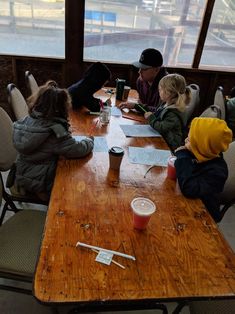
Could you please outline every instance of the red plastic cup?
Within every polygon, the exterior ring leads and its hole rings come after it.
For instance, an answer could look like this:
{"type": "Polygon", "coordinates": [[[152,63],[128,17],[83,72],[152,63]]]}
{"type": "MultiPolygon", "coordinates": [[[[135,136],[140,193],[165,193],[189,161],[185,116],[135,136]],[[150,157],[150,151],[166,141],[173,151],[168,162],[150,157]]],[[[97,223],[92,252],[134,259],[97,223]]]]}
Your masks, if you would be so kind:
{"type": "Polygon", "coordinates": [[[172,156],[168,158],[167,174],[167,177],[171,179],[176,180],[176,170],[174,165],[176,158],[175,156],[172,156]]]}
{"type": "Polygon", "coordinates": [[[133,222],[134,228],[141,230],[145,229],[147,226],[152,214],[156,211],[156,207],[154,203],[149,199],[142,197],[137,197],[139,198],[134,198],[131,203],[131,207],[133,212],[133,222]]]}

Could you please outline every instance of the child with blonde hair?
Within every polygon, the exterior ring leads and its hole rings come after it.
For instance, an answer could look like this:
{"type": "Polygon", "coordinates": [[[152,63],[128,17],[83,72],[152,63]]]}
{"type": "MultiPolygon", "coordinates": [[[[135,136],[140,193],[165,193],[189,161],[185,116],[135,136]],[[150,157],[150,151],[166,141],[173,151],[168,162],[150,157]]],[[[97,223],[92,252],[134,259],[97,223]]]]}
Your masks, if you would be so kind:
{"type": "Polygon", "coordinates": [[[176,74],[170,74],[165,76],[160,80],[159,85],[159,91],[160,97],[163,102],[163,104],[157,109],[155,113],[150,112],[146,112],[144,116],[148,121],[151,126],[161,134],[167,143],[170,149],[173,151],[183,143],[185,138],[185,111],[186,105],[190,102],[191,98],[191,94],[190,89],[186,86],[186,82],[183,76],[176,74]]]}

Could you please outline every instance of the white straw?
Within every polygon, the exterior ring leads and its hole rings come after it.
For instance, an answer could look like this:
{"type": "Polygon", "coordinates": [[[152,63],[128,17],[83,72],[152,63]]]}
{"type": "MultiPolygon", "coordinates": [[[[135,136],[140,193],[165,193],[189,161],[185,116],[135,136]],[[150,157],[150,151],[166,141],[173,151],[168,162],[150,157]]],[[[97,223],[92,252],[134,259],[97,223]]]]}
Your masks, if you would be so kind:
{"type": "Polygon", "coordinates": [[[81,242],[77,242],[76,247],[78,246],[87,247],[85,248],[95,249],[99,251],[102,251],[110,253],[116,255],[124,257],[129,259],[136,260],[134,256],[129,255],[115,251],[111,250],[104,249],[100,247],[89,245],[81,242]]]}

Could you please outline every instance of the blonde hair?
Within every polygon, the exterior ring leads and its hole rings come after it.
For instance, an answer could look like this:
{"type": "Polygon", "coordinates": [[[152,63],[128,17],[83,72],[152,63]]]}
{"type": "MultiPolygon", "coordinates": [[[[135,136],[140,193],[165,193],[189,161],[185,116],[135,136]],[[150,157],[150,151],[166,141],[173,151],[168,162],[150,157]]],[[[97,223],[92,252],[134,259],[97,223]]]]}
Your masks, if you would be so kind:
{"type": "Polygon", "coordinates": [[[169,105],[174,104],[180,111],[184,111],[187,104],[190,102],[191,98],[191,93],[190,89],[186,86],[186,82],[184,77],[182,75],[174,73],[175,74],[169,74],[165,76],[160,80],[159,85],[165,92],[169,94],[170,100],[169,105]]]}

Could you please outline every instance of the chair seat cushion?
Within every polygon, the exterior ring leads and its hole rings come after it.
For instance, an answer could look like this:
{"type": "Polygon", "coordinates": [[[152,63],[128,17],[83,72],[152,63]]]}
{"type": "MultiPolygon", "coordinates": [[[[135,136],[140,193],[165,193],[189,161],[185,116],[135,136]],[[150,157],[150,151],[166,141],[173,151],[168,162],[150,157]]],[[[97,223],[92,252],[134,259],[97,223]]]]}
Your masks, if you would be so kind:
{"type": "Polygon", "coordinates": [[[14,275],[18,275],[33,278],[37,257],[39,253],[42,235],[46,216],[45,212],[37,210],[31,210],[25,209],[15,214],[4,223],[0,228],[0,274],[7,273],[14,275]]]}

